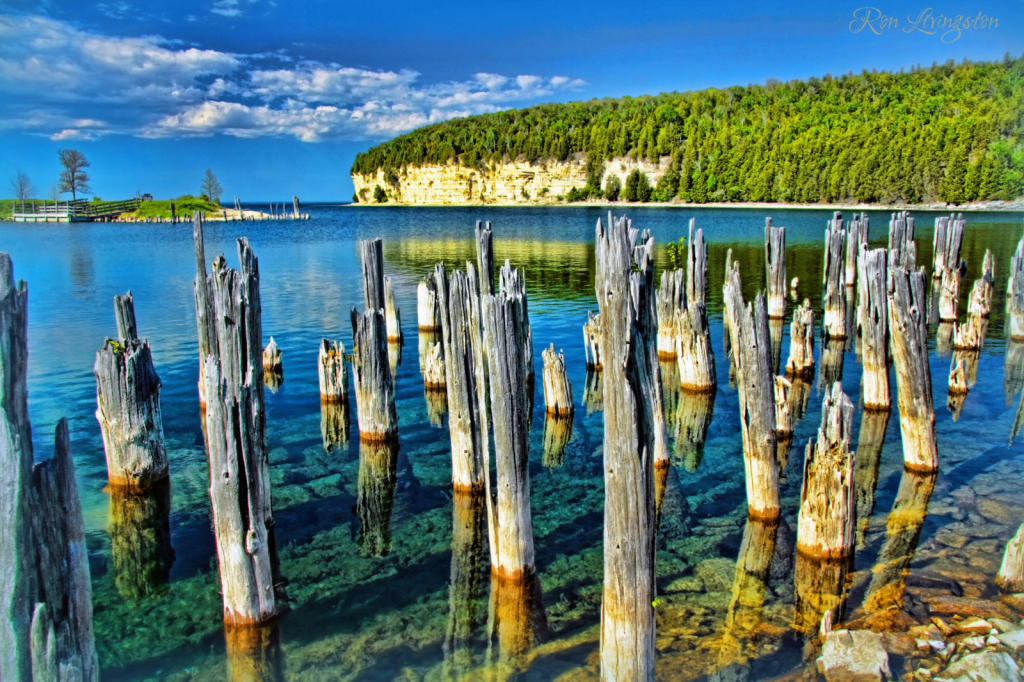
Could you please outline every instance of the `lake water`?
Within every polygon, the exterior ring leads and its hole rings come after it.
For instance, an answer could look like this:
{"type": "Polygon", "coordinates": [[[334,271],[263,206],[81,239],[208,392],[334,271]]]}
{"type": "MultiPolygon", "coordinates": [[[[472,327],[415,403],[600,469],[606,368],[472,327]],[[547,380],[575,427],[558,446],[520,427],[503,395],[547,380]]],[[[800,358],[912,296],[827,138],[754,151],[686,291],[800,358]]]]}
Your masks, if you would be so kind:
{"type": "MultiPolygon", "coordinates": [[[[271,632],[226,651],[198,398],[191,225],[0,225],[0,243],[29,287],[29,399],[37,461],[50,456],[56,421],[68,416],[85,518],[93,584],[96,639],[104,680],[207,680],[232,679],[383,680],[453,679],[459,671],[532,680],[596,680],[602,563],[602,412],[585,369],[581,326],[595,306],[593,225],[605,212],[597,208],[420,208],[308,205],[309,222],[208,223],[206,253],[224,253],[236,268],[235,237],[247,235],[260,262],[264,342],[272,335],[284,352],[284,383],[266,398],[276,536],[290,608],[271,632]],[[546,431],[539,381],[530,436],[532,509],[543,615],[538,648],[511,661],[499,654],[504,642],[489,637],[489,575],[484,544],[452,533],[471,511],[452,504],[450,442],[439,402],[424,392],[416,324],[416,285],[440,260],[455,268],[474,256],[474,220],[493,220],[495,256],[525,270],[538,376],[543,347],[564,349],[577,410],[565,449],[550,446],[564,434],[546,431]],[[385,273],[393,277],[405,338],[396,380],[401,446],[382,460],[360,446],[352,399],[348,441],[325,449],[317,377],[319,339],[340,339],[351,349],[350,309],[363,300],[356,239],[384,238],[385,273]],[[94,356],[115,329],[112,298],[132,290],[140,335],[149,338],[162,384],[163,419],[171,469],[169,489],[144,498],[111,499],[95,409],[94,356]]],[[[823,231],[830,212],[813,210],[676,209],[628,207],[635,226],[652,230],[664,265],[664,245],[681,237],[693,216],[709,243],[709,312],[719,385],[715,398],[700,405],[667,390],[672,422],[711,409],[704,447],[677,447],[664,489],[658,540],[658,674],[660,679],[767,679],[801,664],[804,623],[813,621],[816,600],[796,588],[794,575],[810,575],[793,555],[804,445],[817,432],[821,412],[821,361],[782,476],[783,520],[774,535],[770,569],[752,589],[736,565],[746,529],[743,568],[755,562],[759,527],[747,526],[737,395],[722,347],[722,285],[727,247],[740,264],[746,301],[764,286],[763,217],[787,228],[787,271],[820,312],[823,231]]],[[[1011,256],[1022,231],[1022,214],[969,214],[962,254],[968,265],[960,311],[989,247],[996,258],[996,297],[975,380],[956,421],[947,407],[948,330],[931,328],[930,351],[941,471],[934,481],[903,474],[899,419],[855,412],[854,434],[885,434],[877,462],[867,446],[858,467],[858,548],[854,569],[842,582],[850,618],[895,589],[901,570],[956,579],[970,596],[989,596],[1005,541],[1024,518],[1024,448],[1010,437],[1024,379],[1024,347],[1004,340],[1005,285],[1011,256]],[[897,524],[894,504],[917,519],[897,524]]],[[[828,369],[858,405],[861,368],[853,343],[834,352],[828,369]]],[[[915,212],[919,264],[931,264],[933,213],[915,212]]],[[[871,246],[885,245],[889,214],[871,211],[871,246]]],[[[782,343],[782,364],[790,349],[788,315],[782,343]]]]}

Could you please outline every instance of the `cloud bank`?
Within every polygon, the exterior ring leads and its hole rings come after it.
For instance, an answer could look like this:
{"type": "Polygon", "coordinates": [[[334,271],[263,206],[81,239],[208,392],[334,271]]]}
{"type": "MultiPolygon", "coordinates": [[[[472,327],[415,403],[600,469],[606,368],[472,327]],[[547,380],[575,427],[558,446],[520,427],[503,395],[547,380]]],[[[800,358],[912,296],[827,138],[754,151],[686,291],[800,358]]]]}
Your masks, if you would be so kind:
{"type": "MultiPolygon", "coordinates": [[[[377,71],[309,61],[292,62],[286,54],[243,55],[189,47],[159,36],[119,37],[84,31],[68,23],[37,16],[0,16],[0,90],[11,95],[0,108],[8,122],[1,128],[26,130],[60,139],[88,139],[107,134],[127,134],[145,137],[182,137],[221,134],[245,138],[288,135],[309,142],[336,139],[356,140],[388,138],[426,124],[534,101],[585,85],[583,81],[563,76],[547,77],[521,75],[513,78],[482,72],[464,81],[421,84],[418,71],[377,71]]],[[[225,13],[234,10],[238,3],[218,2],[225,13]]]]}

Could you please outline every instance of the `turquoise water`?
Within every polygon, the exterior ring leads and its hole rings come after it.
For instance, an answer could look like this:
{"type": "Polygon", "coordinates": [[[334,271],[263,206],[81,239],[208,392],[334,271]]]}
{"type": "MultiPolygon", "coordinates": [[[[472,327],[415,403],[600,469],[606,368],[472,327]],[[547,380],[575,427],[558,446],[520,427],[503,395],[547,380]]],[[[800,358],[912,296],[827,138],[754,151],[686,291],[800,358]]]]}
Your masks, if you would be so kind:
{"type": "MultiPolygon", "coordinates": [[[[496,258],[525,269],[538,375],[542,371],[540,351],[551,343],[564,350],[577,408],[565,452],[545,451],[545,421],[539,385],[530,435],[534,534],[545,621],[536,651],[516,660],[511,673],[525,679],[594,679],[601,589],[603,476],[601,462],[602,411],[582,402],[586,383],[581,326],[593,309],[594,223],[606,213],[598,208],[366,208],[309,205],[310,221],[207,224],[207,255],[224,252],[235,267],[234,237],[247,235],[260,262],[264,332],[284,350],[284,382],[267,400],[276,535],[290,607],[259,652],[226,654],[197,390],[197,358],[193,292],[194,258],[190,225],[0,225],[0,243],[29,287],[30,407],[37,460],[49,457],[57,419],[68,416],[86,521],[94,594],[97,646],[105,680],[211,680],[244,677],[244,659],[260,659],[265,679],[444,679],[489,664],[502,643],[489,643],[487,547],[460,546],[453,568],[453,510],[448,432],[437,425],[440,407],[423,390],[416,325],[416,284],[441,259],[456,268],[474,255],[472,229],[476,219],[493,220],[496,258]],[[383,236],[385,272],[393,277],[405,338],[396,380],[401,444],[383,473],[361,464],[354,400],[348,441],[326,450],[322,434],[316,360],[320,338],[340,339],[351,349],[350,307],[363,305],[356,239],[383,236]],[[171,464],[170,489],[158,498],[111,500],[95,410],[94,355],[115,329],[112,298],[132,289],[140,334],[149,339],[160,378],[165,433],[171,464]],[[457,620],[465,637],[449,636],[457,620]]],[[[746,518],[737,397],[722,348],[721,294],[726,248],[740,262],[746,301],[764,284],[763,226],[765,214],[787,227],[787,276],[800,278],[799,295],[820,306],[823,230],[830,211],[632,208],[627,213],[662,245],[681,237],[693,216],[709,243],[709,309],[719,384],[703,448],[677,451],[667,479],[658,540],[659,678],[696,679],[725,667],[762,680],[800,663],[803,639],[792,627],[795,611],[793,546],[804,447],[819,427],[822,390],[815,379],[783,473],[783,513],[766,588],[752,606],[735,574],[746,518]]],[[[961,312],[987,247],[996,255],[996,298],[975,382],[955,422],[945,404],[950,355],[932,333],[931,361],[941,467],[927,516],[899,547],[910,567],[924,571],[960,566],[965,589],[983,593],[996,570],[977,557],[996,554],[1024,516],[1022,449],[1009,440],[1024,377],[1024,353],[1004,340],[1004,292],[1010,257],[1022,231],[1021,214],[970,214],[962,252],[969,269],[961,289],[961,312]],[[950,553],[940,538],[973,520],[990,530],[950,553]],[[987,503],[957,509],[968,488],[987,503]]],[[[867,479],[862,535],[849,590],[848,616],[856,613],[886,540],[886,522],[902,482],[902,456],[897,414],[885,426],[876,487],[867,479]]],[[[858,404],[861,370],[853,345],[839,350],[844,391],[858,404]]],[[[918,263],[931,264],[932,214],[917,211],[918,263]]],[[[888,214],[871,214],[873,246],[885,245],[888,214]]],[[[782,347],[783,365],[789,348],[787,316],[782,347]]],[[[857,408],[853,433],[861,433],[862,409],[857,408]]],[[[492,665],[488,670],[504,677],[510,669],[492,665]]]]}

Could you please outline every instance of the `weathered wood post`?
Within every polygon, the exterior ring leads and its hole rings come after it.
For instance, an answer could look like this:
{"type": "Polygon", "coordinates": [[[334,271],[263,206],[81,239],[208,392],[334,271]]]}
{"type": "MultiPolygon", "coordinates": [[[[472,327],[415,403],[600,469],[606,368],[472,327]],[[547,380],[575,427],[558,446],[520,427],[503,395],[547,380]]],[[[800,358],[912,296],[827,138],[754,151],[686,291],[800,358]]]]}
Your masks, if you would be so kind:
{"type": "Polygon", "coordinates": [[[856,539],[857,548],[863,548],[871,516],[873,512],[882,450],[885,438],[885,434],[891,414],[890,410],[878,410],[866,408],[863,410],[855,462],[856,518],[857,522],[856,539]]]}
{"type": "Polygon", "coordinates": [[[828,224],[825,234],[824,281],[825,290],[823,302],[823,328],[826,339],[845,339],[847,334],[846,319],[846,291],[843,257],[845,235],[841,213],[835,212],[834,217],[828,224]]]}
{"type": "Polygon", "coordinates": [[[378,310],[383,312],[385,307],[385,301],[383,265],[382,239],[377,238],[370,240],[359,240],[358,244],[361,260],[364,295],[364,305],[366,310],[378,310]]]}
{"type": "Polygon", "coordinates": [[[685,272],[681,269],[663,270],[660,286],[656,293],[656,303],[658,324],[657,343],[658,355],[660,359],[676,359],[678,352],[677,345],[678,319],[686,306],[686,293],[684,279],[685,272]]]}
{"type": "Polygon", "coordinates": [[[298,197],[293,195],[293,219],[300,219],[300,203],[298,197]]]}
{"type": "Polygon", "coordinates": [[[984,318],[988,318],[990,314],[994,289],[994,259],[990,250],[986,250],[983,263],[983,276],[974,282],[969,298],[968,315],[984,318]]]}
{"type": "Polygon", "coordinates": [[[914,219],[907,211],[892,213],[889,225],[888,250],[890,252],[889,267],[901,267],[908,272],[916,269],[916,246],[914,242],[914,219]]]}
{"type": "MultiPolygon", "coordinates": [[[[845,282],[847,287],[853,287],[858,280],[858,262],[861,248],[866,246],[868,242],[869,221],[866,213],[861,213],[859,218],[855,212],[852,219],[846,226],[845,282]]],[[[852,298],[848,293],[847,299],[852,298]]]]}
{"type": "Polygon", "coordinates": [[[276,391],[283,379],[283,354],[272,336],[269,343],[263,351],[262,360],[265,382],[272,390],[276,391]]]}
{"type": "Polygon", "coordinates": [[[1024,342],[1010,339],[1006,345],[1006,352],[1004,362],[1004,391],[1006,395],[1006,404],[1010,405],[1014,397],[1024,389],[1024,342]]]}
{"type": "Polygon", "coordinates": [[[361,439],[360,448],[356,514],[360,523],[356,544],[364,557],[382,557],[388,555],[391,549],[391,519],[397,481],[399,443],[394,439],[371,442],[361,439]]]}
{"type": "Polygon", "coordinates": [[[106,456],[109,481],[112,487],[143,488],[168,476],[168,468],[160,403],[160,380],[155,370],[148,341],[138,339],[132,295],[129,291],[125,297],[115,296],[115,310],[118,332],[118,341],[107,339],[102,349],[97,352],[94,369],[97,385],[97,406],[96,417],[100,425],[106,456]]]}
{"type": "Polygon", "coordinates": [[[654,477],[654,423],[656,331],[650,311],[653,294],[653,264],[646,258],[635,264],[630,220],[621,218],[604,227],[599,219],[596,229],[596,293],[601,311],[601,352],[618,360],[606,364],[603,371],[605,405],[603,447],[605,466],[604,577],[601,618],[601,675],[603,680],[654,680],[655,622],[654,606],[655,504],[654,477]]]}
{"type": "Polygon", "coordinates": [[[865,596],[863,607],[866,613],[876,613],[892,608],[902,608],[908,570],[917,548],[927,513],[929,501],[935,485],[937,473],[920,473],[905,469],[902,474],[898,491],[887,521],[885,541],[879,553],[877,561],[871,572],[872,577],[865,596]]]}
{"type": "MultiPolygon", "coordinates": [[[[198,289],[205,289],[202,299],[208,308],[197,318],[208,320],[212,328],[209,353],[204,359],[208,459],[211,472],[210,487],[215,535],[219,560],[225,623],[241,626],[259,625],[277,616],[279,610],[276,593],[276,549],[274,540],[266,430],[261,349],[262,332],[258,261],[244,236],[237,241],[240,271],[228,267],[222,254],[213,264],[213,270],[202,283],[197,281],[197,305],[200,300],[198,289]]],[[[202,229],[197,234],[197,254],[201,252],[202,229]]]]}
{"type": "Polygon", "coordinates": [[[822,422],[815,441],[810,441],[806,447],[797,540],[797,551],[815,559],[847,559],[852,557],[854,548],[854,521],[855,509],[854,486],[854,456],[850,449],[853,406],[839,383],[834,383],[823,401],[822,422]]]}
{"type": "Polygon", "coordinates": [[[945,270],[961,267],[960,252],[965,224],[962,213],[958,216],[953,215],[936,217],[933,238],[933,278],[938,279],[942,277],[945,270]]]}
{"type": "Polygon", "coordinates": [[[384,277],[384,283],[385,303],[384,307],[385,313],[385,318],[388,342],[392,344],[401,344],[404,339],[401,326],[400,312],[396,304],[391,277],[384,277]]]}
{"type": "Polygon", "coordinates": [[[953,417],[953,421],[957,421],[968,392],[969,391],[965,366],[963,360],[959,360],[952,363],[949,375],[948,383],[947,406],[953,417]]]}
{"type": "Polygon", "coordinates": [[[493,243],[493,234],[490,221],[486,221],[486,228],[478,219],[475,229],[475,238],[477,254],[477,266],[479,270],[480,290],[481,295],[490,295],[494,293],[494,266],[493,243]]]}
{"type": "Polygon", "coordinates": [[[771,370],[770,343],[764,297],[759,294],[753,306],[744,305],[741,293],[738,267],[733,269],[731,283],[724,288],[725,302],[730,320],[733,354],[737,369],[748,513],[753,518],[776,519],[780,512],[779,500],[776,422],[774,390],[774,380],[771,370]]]}
{"type": "Polygon", "coordinates": [[[794,430],[794,420],[792,415],[789,394],[793,384],[785,376],[773,375],[776,424],[776,456],[778,461],[777,465],[780,473],[785,470],[788,459],[789,450],[792,443],[794,430]]]}
{"type": "Polygon", "coordinates": [[[714,392],[717,381],[706,308],[707,249],[702,230],[695,230],[695,219],[690,219],[687,248],[686,287],[682,310],[676,310],[676,353],[681,389],[697,392],[714,392]]]}
{"type": "Polygon", "coordinates": [[[474,343],[473,327],[479,325],[479,320],[472,314],[477,296],[465,271],[456,271],[448,278],[444,266],[438,264],[434,277],[440,310],[443,350],[446,361],[441,367],[446,388],[452,456],[453,488],[457,494],[483,494],[484,488],[485,464],[488,460],[487,428],[486,415],[480,412],[478,377],[476,373],[477,357],[482,351],[479,342],[474,343]]]}
{"type": "Polygon", "coordinates": [[[553,343],[549,348],[544,350],[542,354],[544,366],[543,381],[543,388],[545,404],[547,414],[557,417],[571,418],[574,411],[571,386],[566,373],[564,355],[561,351],[556,355],[553,343]]]}
{"type": "Polygon", "coordinates": [[[440,310],[437,295],[437,288],[433,275],[427,275],[417,286],[417,312],[418,330],[421,334],[438,332],[441,328],[440,310]]]}
{"type": "Polygon", "coordinates": [[[601,323],[600,312],[597,316],[588,311],[588,321],[583,325],[584,345],[587,370],[599,371],[602,367],[601,342],[601,323]]]}
{"type": "Polygon", "coordinates": [[[888,301],[892,353],[897,377],[898,403],[906,469],[921,472],[934,472],[938,467],[930,370],[928,361],[925,289],[925,274],[923,269],[911,273],[889,262],[888,301]]]}
{"type": "Polygon", "coordinates": [[[169,480],[165,478],[144,490],[110,487],[110,525],[111,559],[115,584],[122,598],[134,601],[155,593],[168,583],[170,571],[176,555],[172,548],[169,521],[171,496],[169,480]]]}
{"type": "Polygon", "coordinates": [[[0,569],[3,577],[0,587],[0,675],[15,682],[64,679],[97,682],[99,670],[93,637],[91,581],[84,537],[84,522],[70,450],[67,420],[57,422],[54,457],[33,467],[33,453],[27,397],[28,344],[27,339],[27,286],[23,280],[15,284],[10,256],[0,251],[0,463],[0,569]]]}
{"type": "Polygon", "coordinates": [[[862,391],[862,401],[865,409],[887,410],[892,406],[889,384],[889,321],[887,291],[887,255],[884,249],[869,250],[863,247],[858,262],[859,275],[858,280],[858,324],[863,362],[862,391]]]}
{"type": "Polygon", "coordinates": [[[813,378],[815,369],[814,352],[814,313],[809,300],[805,299],[802,305],[795,310],[791,324],[791,346],[785,370],[786,375],[791,379],[797,378],[808,380],[813,378]]]}
{"type": "Polygon", "coordinates": [[[725,264],[725,275],[723,287],[723,349],[725,354],[729,359],[729,387],[736,387],[736,364],[732,354],[732,339],[731,328],[733,323],[730,317],[730,308],[724,304],[726,291],[731,285],[733,274],[740,281],[739,263],[732,260],[732,249],[728,249],[725,264]]]}
{"type": "Polygon", "coordinates": [[[1011,259],[1010,267],[1011,271],[1009,280],[1007,296],[1007,309],[1009,332],[1009,339],[1014,340],[1024,340],[1024,237],[1018,243],[1014,255],[1011,259]]]}
{"type": "Polygon", "coordinates": [[[194,290],[196,305],[198,343],[199,357],[199,375],[198,388],[200,399],[200,412],[204,414],[206,405],[205,358],[216,352],[217,336],[216,321],[210,317],[211,303],[208,299],[210,294],[207,284],[207,268],[206,264],[203,228],[203,220],[199,211],[194,211],[193,216],[193,232],[197,269],[197,273],[194,283],[194,290]]]}
{"type": "Polygon", "coordinates": [[[1024,592],[1024,525],[1021,525],[1012,539],[1007,543],[1000,569],[995,579],[995,583],[1003,592],[1010,593],[1024,592]]]}
{"type": "Polygon", "coordinates": [[[345,345],[340,341],[331,341],[325,338],[321,342],[318,355],[318,373],[321,404],[342,403],[348,403],[348,374],[346,364],[345,345]]]}
{"type": "Polygon", "coordinates": [[[771,217],[766,219],[765,232],[766,286],[767,311],[770,319],[782,319],[785,315],[786,303],[785,296],[787,288],[785,257],[785,227],[773,226],[771,217]]]}
{"type": "Polygon", "coordinates": [[[361,442],[379,442],[394,439],[397,435],[398,416],[395,406],[395,388],[389,362],[384,314],[378,309],[368,309],[360,315],[353,307],[351,313],[353,336],[352,369],[361,442]]]}

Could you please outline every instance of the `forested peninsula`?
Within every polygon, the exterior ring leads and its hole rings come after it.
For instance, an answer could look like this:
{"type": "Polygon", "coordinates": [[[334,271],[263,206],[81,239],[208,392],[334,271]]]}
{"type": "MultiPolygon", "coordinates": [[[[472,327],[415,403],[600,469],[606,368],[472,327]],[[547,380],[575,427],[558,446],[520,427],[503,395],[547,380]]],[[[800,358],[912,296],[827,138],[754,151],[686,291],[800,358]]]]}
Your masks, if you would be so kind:
{"type": "Polygon", "coordinates": [[[682,93],[542,105],[458,119],[423,127],[358,154],[351,170],[358,203],[456,204],[557,202],[586,200],[716,202],[854,203],[880,204],[1014,200],[1024,195],[1024,59],[1007,56],[1002,61],[948,63],[893,73],[876,71],[682,93]]]}

